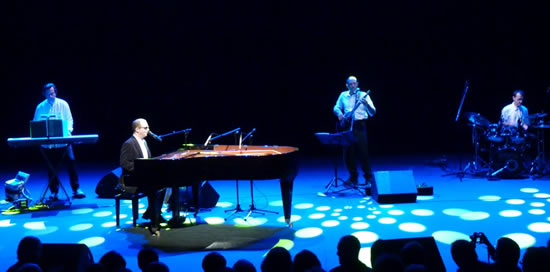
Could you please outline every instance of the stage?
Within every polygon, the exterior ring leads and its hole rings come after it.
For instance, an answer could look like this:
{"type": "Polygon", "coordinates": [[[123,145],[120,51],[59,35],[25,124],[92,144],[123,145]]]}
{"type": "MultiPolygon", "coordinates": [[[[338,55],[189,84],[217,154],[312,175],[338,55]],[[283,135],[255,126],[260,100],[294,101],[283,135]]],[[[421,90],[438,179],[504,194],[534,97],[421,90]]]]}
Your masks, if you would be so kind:
{"type": "MultiPolygon", "coordinates": [[[[406,155],[374,156],[372,162],[374,171],[388,171],[411,170],[416,184],[425,184],[434,188],[434,196],[418,196],[416,203],[392,204],[380,205],[370,197],[354,190],[325,194],[325,186],[333,176],[332,158],[304,157],[300,159],[298,175],[295,180],[292,203],[292,228],[284,223],[279,181],[254,181],[254,203],[256,208],[279,212],[262,215],[254,213],[244,222],[245,213],[239,213],[225,221],[226,211],[236,207],[235,181],[214,181],[210,183],[220,195],[216,208],[199,212],[199,221],[209,225],[193,225],[180,229],[163,229],[159,238],[150,238],[142,227],[132,228],[130,202],[122,202],[121,228],[116,228],[114,199],[96,199],[95,186],[102,177],[116,167],[116,163],[100,163],[78,162],[82,188],[87,195],[86,199],[74,199],[69,209],[45,210],[0,216],[1,258],[0,270],[4,270],[15,262],[17,245],[21,238],[28,235],[38,236],[43,243],[84,243],[89,247],[96,261],[108,251],[115,250],[123,255],[131,271],[138,271],[136,255],[143,246],[157,247],[161,260],[174,271],[183,267],[191,271],[200,271],[202,258],[213,249],[222,253],[231,267],[238,259],[247,258],[259,269],[263,257],[274,245],[285,246],[293,256],[304,249],[314,251],[327,271],[338,265],[336,246],[340,237],[346,234],[354,234],[360,239],[362,248],[360,255],[363,262],[370,266],[370,247],[376,239],[394,239],[424,237],[434,237],[447,271],[455,271],[456,267],[450,255],[450,244],[457,239],[466,239],[475,232],[484,232],[494,245],[499,237],[508,236],[516,241],[524,252],[528,246],[545,246],[550,234],[550,216],[547,212],[550,204],[550,185],[548,176],[538,179],[506,179],[494,180],[466,175],[461,181],[457,175],[442,176],[447,173],[441,166],[447,161],[447,170],[457,170],[457,156],[440,154],[410,154],[406,155]],[[206,243],[201,237],[211,238],[206,243]],[[168,240],[177,242],[167,245],[168,240]]],[[[31,174],[27,187],[36,201],[46,185],[46,172],[42,164],[24,165],[5,164],[0,172],[3,180],[11,179],[19,170],[31,174]]],[[[250,205],[250,182],[240,180],[240,205],[245,211],[250,205]]],[[[478,245],[477,249],[480,260],[488,261],[485,246],[478,245]]],[[[140,200],[140,216],[146,208],[146,197],[140,200]]],[[[345,179],[346,173],[340,161],[338,174],[345,179]]],[[[65,171],[61,171],[65,188],[69,187],[65,171]]],[[[472,155],[464,154],[461,158],[464,166],[472,155]]],[[[162,215],[169,220],[171,213],[166,212],[162,215]]],[[[147,222],[140,218],[138,224],[147,222]]],[[[334,189],[345,188],[340,185],[334,189]]]]}

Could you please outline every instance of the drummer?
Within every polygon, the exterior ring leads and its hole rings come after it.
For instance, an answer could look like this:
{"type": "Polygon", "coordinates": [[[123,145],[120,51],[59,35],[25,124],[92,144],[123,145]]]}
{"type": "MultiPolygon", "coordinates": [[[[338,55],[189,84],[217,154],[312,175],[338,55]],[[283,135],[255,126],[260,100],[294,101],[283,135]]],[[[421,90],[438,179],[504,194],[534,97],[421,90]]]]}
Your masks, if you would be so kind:
{"type": "Polygon", "coordinates": [[[501,116],[501,122],[504,127],[508,127],[523,128],[523,130],[527,130],[529,126],[528,109],[524,106],[522,104],[524,100],[524,92],[518,89],[513,92],[513,102],[502,109],[501,116]]]}

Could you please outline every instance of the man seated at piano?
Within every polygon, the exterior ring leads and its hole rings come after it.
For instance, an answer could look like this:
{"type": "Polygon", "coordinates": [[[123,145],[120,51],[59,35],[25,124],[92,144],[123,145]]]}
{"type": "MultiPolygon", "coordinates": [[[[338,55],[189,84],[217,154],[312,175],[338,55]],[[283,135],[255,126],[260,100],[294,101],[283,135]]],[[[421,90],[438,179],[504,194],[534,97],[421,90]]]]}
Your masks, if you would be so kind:
{"type": "MultiPolygon", "coordinates": [[[[123,171],[123,179],[131,179],[134,171],[134,160],[140,158],[151,158],[151,152],[147,145],[145,138],[149,135],[149,127],[147,121],[144,119],[140,118],[133,121],[131,127],[134,134],[122,144],[120,155],[120,164],[123,171]]],[[[164,200],[165,190],[159,192],[150,193],[147,195],[148,199],[148,206],[142,217],[151,220],[151,225],[150,230],[153,235],[159,235],[159,224],[167,221],[161,216],[161,211],[163,200],[164,200]]]]}
{"type": "MultiPolygon", "coordinates": [[[[69,174],[70,182],[73,193],[73,198],[85,198],[85,193],[81,190],[75,164],[75,158],[71,144],[52,144],[50,145],[42,145],[40,150],[48,166],[48,173],[49,181],[48,186],[51,192],[50,199],[56,201],[60,183],[57,171],[58,165],[67,157],[67,167],[69,174]]],[[[52,83],[48,83],[43,86],[42,91],[45,100],[36,106],[33,120],[38,121],[51,118],[65,120],[67,123],[68,136],[73,132],[73,120],[69,105],[66,101],[57,97],[57,87],[52,83]]]]}

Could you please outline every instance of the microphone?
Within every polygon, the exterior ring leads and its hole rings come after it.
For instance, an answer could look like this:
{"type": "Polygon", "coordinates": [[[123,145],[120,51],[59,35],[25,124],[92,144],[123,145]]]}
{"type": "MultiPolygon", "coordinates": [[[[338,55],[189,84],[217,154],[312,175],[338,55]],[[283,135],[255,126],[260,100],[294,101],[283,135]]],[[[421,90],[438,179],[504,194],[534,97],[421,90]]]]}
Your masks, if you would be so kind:
{"type": "Polygon", "coordinates": [[[208,137],[204,144],[205,148],[207,146],[211,139],[213,135],[213,133],[211,133],[208,137]]]}
{"type": "Polygon", "coordinates": [[[148,136],[150,136],[157,141],[162,142],[162,138],[150,131],[148,132],[148,136]]]}

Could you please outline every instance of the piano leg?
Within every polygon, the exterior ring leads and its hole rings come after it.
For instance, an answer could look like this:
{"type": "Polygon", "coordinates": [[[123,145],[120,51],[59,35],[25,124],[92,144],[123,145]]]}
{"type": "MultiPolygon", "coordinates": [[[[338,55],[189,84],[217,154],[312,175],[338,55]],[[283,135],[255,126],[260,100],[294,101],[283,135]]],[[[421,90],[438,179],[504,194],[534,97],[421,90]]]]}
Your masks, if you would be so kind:
{"type": "Polygon", "coordinates": [[[197,218],[200,208],[199,204],[200,202],[200,187],[201,183],[196,183],[196,182],[192,185],[193,203],[193,204],[195,208],[195,212],[194,214],[195,218],[197,218]]]}
{"type": "Polygon", "coordinates": [[[180,205],[180,188],[176,186],[172,186],[172,217],[173,218],[168,221],[168,225],[171,227],[181,227],[185,221],[185,217],[182,218],[180,215],[181,206],[180,205]]]}
{"type": "Polygon", "coordinates": [[[283,204],[283,208],[285,221],[290,227],[292,226],[291,217],[292,199],[293,183],[293,179],[287,178],[281,178],[280,181],[280,185],[283,204]]]}

